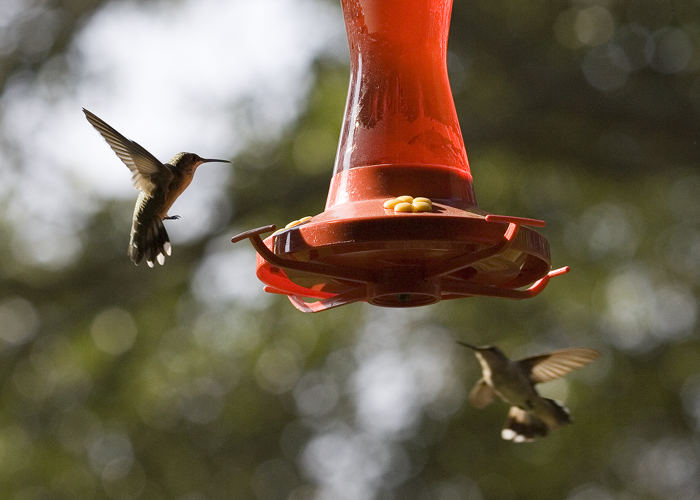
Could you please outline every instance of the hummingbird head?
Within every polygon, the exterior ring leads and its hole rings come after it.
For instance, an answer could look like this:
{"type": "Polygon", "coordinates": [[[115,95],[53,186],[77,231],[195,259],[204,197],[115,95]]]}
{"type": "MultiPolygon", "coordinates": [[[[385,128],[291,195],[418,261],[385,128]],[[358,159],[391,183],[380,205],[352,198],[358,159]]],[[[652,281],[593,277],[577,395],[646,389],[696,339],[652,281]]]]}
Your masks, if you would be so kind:
{"type": "Polygon", "coordinates": [[[456,342],[461,345],[469,348],[473,350],[478,358],[483,360],[487,362],[494,361],[500,361],[509,359],[505,355],[498,347],[489,345],[483,346],[476,346],[460,341],[456,342]]]}
{"type": "Polygon", "coordinates": [[[168,163],[179,169],[189,169],[193,170],[203,163],[215,162],[230,163],[230,160],[216,159],[205,159],[194,153],[184,152],[180,152],[168,163]]]}

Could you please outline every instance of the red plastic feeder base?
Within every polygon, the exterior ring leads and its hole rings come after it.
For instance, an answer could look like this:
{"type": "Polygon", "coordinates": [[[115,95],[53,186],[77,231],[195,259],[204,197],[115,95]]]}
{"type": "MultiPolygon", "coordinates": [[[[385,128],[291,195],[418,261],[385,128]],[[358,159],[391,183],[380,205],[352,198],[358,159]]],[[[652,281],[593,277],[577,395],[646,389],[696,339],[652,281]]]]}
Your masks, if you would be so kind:
{"type": "MultiPolygon", "coordinates": [[[[257,250],[256,272],[268,292],[286,294],[296,308],[305,312],[315,312],[359,301],[387,307],[410,307],[430,304],[441,300],[480,295],[513,298],[526,298],[538,294],[552,277],[567,272],[568,268],[550,271],[549,245],[546,239],[530,226],[544,226],[544,221],[488,214],[475,207],[459,208],[442,202],[433,196],[433,211],[417,213],[397,213],[382,206],[389,197],[383,190],[401,194],[399,183],[418,172],[436,169],[428,167],[375,166],[353,169],[356,181],[363,180],[360,196],[365,197],[374,190],[379,196],[367,199],[350,199],[315,216],[305,223],[284,230],[263,240],[259,235],[275,230],[272,225],[241,233],[233,238],[233,243],[248,238],[257,250]]],[[[451,190],[457,184],[447,175],[444,182],[425,186],[425,191],[440,194],[441,189],[451,190]]],[[[453,172],[457,176],[463,175],[457,170],[437,167],[437,175],[453,172]]]]}

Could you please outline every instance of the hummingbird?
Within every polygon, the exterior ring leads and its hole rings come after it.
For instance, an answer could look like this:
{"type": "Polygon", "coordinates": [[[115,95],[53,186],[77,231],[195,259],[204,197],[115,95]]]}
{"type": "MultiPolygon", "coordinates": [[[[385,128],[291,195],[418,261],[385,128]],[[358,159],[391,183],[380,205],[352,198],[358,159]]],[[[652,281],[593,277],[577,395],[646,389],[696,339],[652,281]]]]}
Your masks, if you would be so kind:
{"type": "Polygon", "coordinates": [[[83,107],[86,118],[102,136],[111,148],[132,173],[132,182],[139,191],[133,214],[128,253],[132,262],[137,265],[145,258],[148,266],[153,269],[155,260],[163,266],[166,255],[171,255],[171,244],[163,220],[180,219],[178,215],[169,215],[168,211],[174,202],[191,183],[196,169],[200,164],[214,162],[231,163],[227,160],[202,158],[194,153],[180,152],[166,163],[161,163],[157,158],[136,142],[128,139],[100,118],[83,107]]]}
{"type": "Polygon", "coordinates": [[[569,410],[559,402],[540,396],[534,385],[559,378],[574,370],[582,367],[599,357],[600,353],[593,349],[578,347],[558,350],[515,361],[508,358],[497,346],[476,346],[460,341],[456,342],[473,350],[482,367],[482,377],[471,390],[468,399],[472,406],[480,409],[486,407],[497,396],[511,406],[501,433],[503,439],[518,442],[532,441],[536,438],[546,436],[548,432],[571,422],[569,410]]]}

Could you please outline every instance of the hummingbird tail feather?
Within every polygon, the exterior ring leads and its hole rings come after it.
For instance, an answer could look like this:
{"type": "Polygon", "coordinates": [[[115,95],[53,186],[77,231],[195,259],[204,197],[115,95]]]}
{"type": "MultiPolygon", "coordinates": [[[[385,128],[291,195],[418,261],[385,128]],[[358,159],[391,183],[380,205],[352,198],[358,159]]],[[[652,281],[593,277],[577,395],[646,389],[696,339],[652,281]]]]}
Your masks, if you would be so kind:
{"type": "Polygon", "coordinates": [[[527,442],[532,441],[537,438],[546,436],[549,430],[547,424],[542,420],[528,412],[516,406],[512,406],[509,411],[507,418],[501,433],[502,440],[511,440],[514,442],[527,442]]]}
{"type": "Polygon", "coordinates": [[[128,253],[132,261],[137,265],[145,258],[149,267],[153,268],[156,261],[163,266],[165,260],[165,256],[171,254],[171,247],[168,234],[161,219],[155,217],[150,224],[136,226],[136,222],[132,230],[128,253]]]}
{"type": "Polygon", "coordinates": [[[540,398],[535,411],[537,415],[516,406],[511,407],[508,416],[501,433],[501,437],[506,440],[511,440],[515,442],[527,442],[532,441],[537,438],[546,436],[550,430],[551,431],[563,425],[571,423],[571,418],[568,409],[560,403],[554,400],[546,398],[540,398]]]}

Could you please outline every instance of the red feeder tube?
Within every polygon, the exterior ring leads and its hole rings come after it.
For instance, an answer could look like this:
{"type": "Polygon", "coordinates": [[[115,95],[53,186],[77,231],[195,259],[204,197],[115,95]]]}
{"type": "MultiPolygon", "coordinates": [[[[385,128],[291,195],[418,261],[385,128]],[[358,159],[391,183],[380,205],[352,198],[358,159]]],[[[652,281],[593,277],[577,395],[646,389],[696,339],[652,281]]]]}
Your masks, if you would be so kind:
{"type": "Polygon", "coordinates": [[[298,225],[282,230],[262,240],[260,235],[275,230],[273,225],[244,232],[232,238],[233,243],[248,238],[257,251],[256,273],[268,292],[287,295],[297,310],[315,312],[362,300],[378,306],[403,307],[426,305],[440,300],[480,295],[523,299],[540,293],[551,277],[568,272],[568,267],[551,271],[548,241],[531,227],[545,226],[540,220],[489,214],[479,208],[447,75],[446,52],[452,0],[341,0],[351,57],[350,83],[338,150],[325,211],[298,225]],[[427,198],[431,203],[418,203],[386,208],[385,201],[404,195],[427,198]]]}

